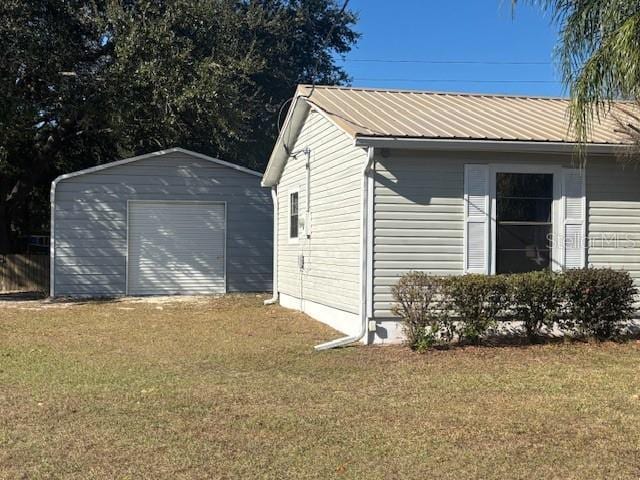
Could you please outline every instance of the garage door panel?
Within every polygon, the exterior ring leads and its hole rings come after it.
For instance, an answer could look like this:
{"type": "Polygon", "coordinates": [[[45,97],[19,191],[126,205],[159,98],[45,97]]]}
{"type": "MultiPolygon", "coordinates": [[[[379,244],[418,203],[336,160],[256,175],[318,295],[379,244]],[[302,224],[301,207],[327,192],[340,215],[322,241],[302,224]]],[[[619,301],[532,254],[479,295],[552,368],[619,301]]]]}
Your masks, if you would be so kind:
{"type": "Polygon", "coordinates": [[[194,202],[167,202],[133,201],[129,205],[129,294],[136,295],[159,294],[177,294],[223,293],[225,289],[225,204],[194,202]]]}

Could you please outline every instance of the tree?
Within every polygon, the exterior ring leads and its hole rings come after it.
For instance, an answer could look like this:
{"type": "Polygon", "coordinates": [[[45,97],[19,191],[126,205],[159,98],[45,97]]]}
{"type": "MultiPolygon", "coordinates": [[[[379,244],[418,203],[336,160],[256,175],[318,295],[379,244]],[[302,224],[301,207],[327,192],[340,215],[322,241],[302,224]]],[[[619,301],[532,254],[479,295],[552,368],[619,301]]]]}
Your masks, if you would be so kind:
{"type": "Polygon", "coordinates": [[[640,96],[640,2],[633,0],[530,0],[530,3],[540,5],[551,13],[554,20],[561,28],[561,35],[557,51],[557,55],[565,85],[568,87],[571,99],[570,114],[571,124],[580,143],[587,140],[592,121],[609,110],[614,100],[621,99],[639,100],[640,96]]]}
{"type": "Polygon", "coordinates": [[[97,43],[100,34],[92,17],[99,13],[94,6],[72,1],[64,2],[4,0],[0,6],[0,88],[3,94],[0,98],[0,250],[5,253],[15,242],[16,236],[46,223],[48,215],[47,200],[48,184],[56,174],[87,163],[87,156],[93,162],[107,161],[116,154],[108,136],[101,135],[99,125],[105,125],[103,110],[93,107],[92,102],[100,103],[99,92],[88,80],[94,75],[95,65],[108,54],[108,46],[97,43]]]}
{"type": "Polygon", "coordinates": [[[19,236],[48,228],[48,192],[51,180],[60,174],[126,157],[178,145],[259,169],[264,168],[277,132],[277,115],[280,105],[290,97],[297,83],[313,82],[342,84],[348,82],[347,74],[334,62],[334,54],[346,54],[359,37],[353,28],[357,16],[328,0],[34,0],[4,0],[0,4],[0,80],[3,95],[0,99],[0,253],[16,247],[19,236]]]}

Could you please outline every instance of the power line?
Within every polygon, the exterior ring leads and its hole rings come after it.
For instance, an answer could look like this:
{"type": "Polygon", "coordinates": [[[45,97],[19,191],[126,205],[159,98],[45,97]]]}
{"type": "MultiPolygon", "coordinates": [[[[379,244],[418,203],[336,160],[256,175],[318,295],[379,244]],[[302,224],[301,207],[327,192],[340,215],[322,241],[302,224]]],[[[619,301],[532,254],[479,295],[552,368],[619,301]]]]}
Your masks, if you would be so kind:
{"type": "Polygon", "coordinates": [[[400,59],[338,59],[341,61],[347,63],[395,63],[418,64],[447,64],[470,65],[540,65],[552,65],[552,62],[544,61],[478,61],[456,60],[422,60],[400,59]]]}
{"type": "MultiPolygon", "coordinates": [[[[318,56],[314,64],[311,88],[308,94],[303,96],[307,99],[311,97],[315,89],[316,83],[316,77],[318,72],[320,57],[318,56]]],[[[285,107],[288,103],[293,102],[294,98],[294,96],[282,103],[279,110],[277,122],[278,129],[279,135],[283,126],[281,123],[281,117],[285,107]]],[[[337,20],[332,24],[325,37],[322,43],[323,50],[327,45],[336,26],[337,20]]],[[[344,0],[343,4],[337,15],[338,19],[344,15],[350,0],[344,0]]],[[[288,144],[289,138],[285,141],[283,138],[283,146],[288,155],[292,153],[288,144]]]]}
{"type": "Polygon", "coordinates": [[[452,79],[420,79],[398,78],[372,78],[358,77],[353,79],[355,81],[372,81],[397,82],[435,83],[441,82],[452,83],[472,83],[495,84],[560,84],[560,81],[548,80],[496,80],[452,79]]]}
{"type": "MultiPolygon", "coordinates": [[[[311,88],[308,94],[303,96],[306,98],[310,98],[314,92],[316,84],[316,78],[318,71],[320,56],[318,56],[315,63],[312,80],[311,88]]],[[[336,26],[337,21],[332,24],[322,43],[323,50],[327,46],[331,36],[336,26]]],[[[339,18],[343,16],[345,12],[350,0],[344,0],[343,4],[337,16],[339,18]]]]}

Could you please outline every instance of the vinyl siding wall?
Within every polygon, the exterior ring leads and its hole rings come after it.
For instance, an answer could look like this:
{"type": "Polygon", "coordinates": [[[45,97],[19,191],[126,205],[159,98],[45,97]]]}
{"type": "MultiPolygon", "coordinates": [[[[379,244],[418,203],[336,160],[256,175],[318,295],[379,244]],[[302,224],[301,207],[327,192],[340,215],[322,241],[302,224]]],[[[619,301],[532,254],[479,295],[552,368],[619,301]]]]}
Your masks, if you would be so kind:
{"type": "MultiPolygon", "coordinates": [[[[390,310],[392,302],[391,287],[403,273],[413,270],[422,270],[437,275],[458,275],[463,273],[463,215],[464,163],[551,164],[577,168],[570,155],[474,153],[420,152],[403,152],[393,151],[386,158],[376,154],[374,221],[374,317],[381,320],[393,318],[390,310]]],[[[587,249],[588,264],[598,267],[624,268],[630,271],[640,287],[640,169],[629,166],[623,169],[615,158],[594,157],[587,162],[586,190],[588,214],[587,232],[590,238],[623,238],[627,240],[625,249],[610,244],[587,249]]]]}
{"type": "Polygon", "coordinates": [[[63,296],[113,296],[126,294],[127,212],[127,200],[178,200],[227,202],[227,290],[231,292],[240,291],[269,291],[272,286],[272,204],[269,190],[260,187],[260,178],[180,152],[175,152],[122,165],[60,181],[56,187],[54,211],[55,231],[55,294],[63,296]]]}
{"type": "Polygon", "coordinates": [[[298,191],[300,218],[305,216],[307,201],[306,155],[301,152],[297,158],[289,157],[278,185],[279,222],[278,227],[278,288],[280,292],[298,299],[307,300],[355,314],[359,313],[362,171],[368,155],[364,149],[354,147],[352,139],[319,113],[311,111],[308,116],[292,150],[299,153],[306,147],[311,149],[310,190],[311,233],[308,239],[301,229],[298,241],[289,240],[289,194],[293,191],[298,191]],[[299,255],[304,255],[304,270],[299,269],[299,255]]]}
{"type": "Polygon", "coordinates": [[[588,217],[587,231],[589,232],[590,246],[587,251],[587,262],[594,266],[628,270],[640,289],[640,166],[631,164],[621,164],[615,160],[609,161],[595,160],[588,165],[586,182],[588,217]]]}

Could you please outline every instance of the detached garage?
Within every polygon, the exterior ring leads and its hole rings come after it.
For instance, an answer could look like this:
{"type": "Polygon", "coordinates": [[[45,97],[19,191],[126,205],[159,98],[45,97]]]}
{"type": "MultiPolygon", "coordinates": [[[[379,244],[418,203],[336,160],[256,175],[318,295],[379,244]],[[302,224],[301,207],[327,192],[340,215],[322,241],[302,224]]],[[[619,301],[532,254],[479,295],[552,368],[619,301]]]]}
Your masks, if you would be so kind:
{"type": "Polygon", "coordinates": [[[179,148],[166,150],[110,163],[61,176],[53,182],[51,193],[51,296],[99,296],[197,294],[256,291],[270,291],[272,287],[272,203],[269,191],[260,186],[261,174],[233,164],[179,148]]]}

